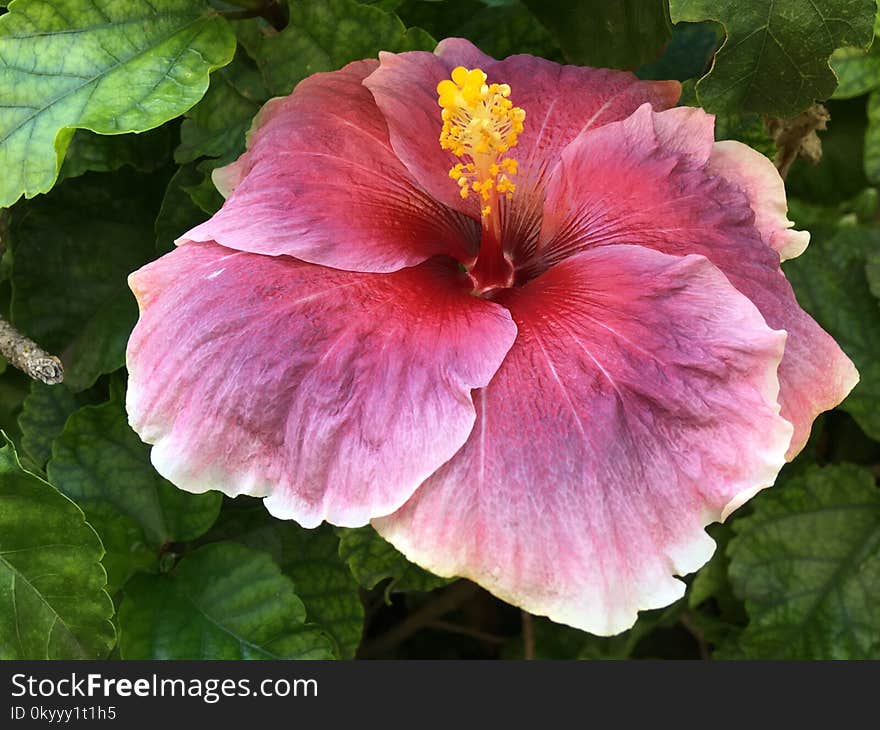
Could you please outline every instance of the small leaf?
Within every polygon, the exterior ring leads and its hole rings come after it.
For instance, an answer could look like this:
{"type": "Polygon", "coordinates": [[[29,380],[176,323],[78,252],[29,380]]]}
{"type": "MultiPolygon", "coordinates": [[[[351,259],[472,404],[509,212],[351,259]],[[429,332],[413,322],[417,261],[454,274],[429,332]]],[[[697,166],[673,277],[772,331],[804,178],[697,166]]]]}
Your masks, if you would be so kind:
{"type": "Polygon", "coordinates": [[[557,40],[567,60],[576,64],[633,69],[656,59],[671,37],[671,25],[667,0],[618,0],[612,3],[605,0],[524,0],[525,4],[557,40]]]}
{"type": "Polygon", "coordinates": [[[49,351],[59,355],[65,366],[65,385],[76,391],[91,386],[100,374],[114,371],[124,364],[126,342],[137,317],[137,304],[126,283],[128,274],[156,256],[151,232],[165,176],[144,176],[125,169],[108,176],[93,173],[65,182],[49,195],[21,203],[13,209],[10,233],[13,255],[13,285],[12,318],[16,325],[49,351]]]}
{"type": "Polygon", "coordinates": [[[646,63],[636,71],[638,78],[660,80],[674,79],[684,82],[704,74],[720,41],[718,24],[712,22],[694,23],[681,22],[673,27],[671,40],[659,57],[646,63]]]}
{"type": "Polygon", "coordinates": [[[738,639],[741,653],[749,658],[804,659],[875,659],[880,651],[880,494],[870,471],[850,465],[822,467],[817,467],[762,494],[754,502],[754,514],[733,523],[736,536],[729,546],[731,580],[744,601],[751,620],[738,639]]]}
{"type": "Polygon", "coordinates": [[[220,158],[224,163],[232,161],[245,150],[245,134],[250,127],[253,118],[262,105],[268,100],[269,94],[259,72],[243,54],[238,54],[231,64],[213,74],[210,87],[202,100],[188,112],[181,126],[181,142],[174,154],[175,161],[181,164],[195,161],[202,157],[220,158]]]}
{"type": "Polygon", "coordinates": [[[250,55],[256,59],[271,93],[275,95],[288,94],[299,81],[315,72],[335,70],[351,61],[377,56],[379,51],[433,50],[436,43],[428,34],[419,29],[407,29],[396,15],[374,6],[363,5],[353,0],[290,0],[290,21],[286,28],[278,34],[264,38],[255,34],[242,39],[250,55]]]}
{"type": "Polygon", "coordinates": [[[370,526],[360,528],[341,528],[336,531],[340,537],[339,555],[346,562],[357,581],[366,589],[372,589],[379,583],[388,578],[392,578],[388,591],[429,591],[447,584],[452,580],[433,575],[410,562],[370,526]]]}
{"type": "Polygon", "coordinates": [[[77,130],[73,136],[69,146],[58,179],[77,177],[89,171],[110,172],[129,166],[139,171],[152,172],[168,162],[171,144],[171,129],[167,126],[162,126],[156,129],[141,134],[107,135],[99,135],[86,130],[77,130]]]}
{"type": "MultiPolygon", "coordinates": [[[[875,41],[869,51],[856,47],[846,47],[836,50],[830,60],[830,64],[838,80],[838,85],[833,96],[836,99],[844,99],[859,96],[868,92],[880,85],[880,44],[875,41]]],[[[875,20],[874,30],[875,36],[880,25],[880,14],[875,20]]]]}
{"type": "Polygon", "coordinates": [[[293,580],[296,592],[305,605],[308,621],[319,625],[336,643],[338,659],[352,659],[363,635],[364,611],[358,592],[358,584],[339,555],[339,540],[330,527],[326,525],[313,530],[306,530],[291,522],[275,519],[261,506],[225,510],[218,523],[205,538],[209,540],[223,539],[232,540],[269,554],[286,575],[293,580]]]}
{"type": "Polygon", "coordinates": [[[175,240],[187,231],[208,219],[209,215],[193,201],[187,190],[202,183],[205,175],[198,171],[195,164],[189,163],[181,166],[168,183],[154,227],[156,236],[156,250],[160,255],[173,250],[175,240]]]}
{"type": "Polygon", "coordinates": [[[876,9],[875,0],[781,0],[743,3],[737,0],[669,0],[673,22],[715,20],[723,25],[727,38],[715,57],[711,70],[698,82],[697,91],[701,106],[711,111],[747,111],[786,117],[795,116],[815,101],[830,98],[836,87],[837,81],[828,60],[835,49],[846,46],[867,47],[872,38],[876,9]]]}
{"type": "Polygon", "coordinates": [[[4,446],[0,450],[0,659],[100,659],[106,657],[116,640],[111,619],[114,605],[105,590],[106,574],[100,563],[103,549],[96,533],[85,521],[81,511],[48,483],[22,469],[10,440],[0,434],[4,446]]]}
{"type": "Polygon", "coordinates": [[[103,527],[119,516],[124,524],[110,524],[106,529],[118,537],[121,533],[132,535],[132,541],[127,545],[115,540],[105,546],[117,566],[124,569],[111,574],[111,584],[118,588],[132,572],[143,567],[142,545],[149,546],[155,570],[160,549],[167,544],[195,539],[206,532],[217,519],[223,496],[216,492],[195,495],[179,490],[157,473],[150,462],[149,449],[128,426],[121,401],[112,400],[104,404],[82,408],[69,418],[61,435],[55,440],[47,470],[50,481],[80,506],[103,536],[103,527]],[[129,528],[133,521],[141,531],[136,534],[129,528]]]}
{"type": "Polygon", "coordinates": [[[688,607],[696,608],[705,601],[729,591],[729,586],[727,573],[729,560],[724,549],[730,540],[730,529],[728,524],[713,526],[711,533],[717,544],[716,549],[710,561],[701,568],[694,577],[688,591],[688,607]]]}
{"type": "Polygon", "coordinates": [[[225,200],[217,189],[213,182],[211,172],[220,165],[218,160],[204,160],[196,165],[195,170],[197,174],[196,181],[190,185],[183,185],[182,189],[196,206],[208,216],[212,215],[219,210],[225,200]]]}
{"type": "Polygon", "coordinates": [[[171,575],[140,575],[127,584],[119,615],[121,656],[125,659],[331,659],[330,643],[319,630],[304,623],[305,609],[291,582],[267,555],[235,543],[215,543],[200,548],[182,559],[171,575]]]}
{"type": "Polygon", "coordinates": [[[88,399],[79,394],[75,394],[61,384],[51,386],[35,381],[30,385],[30,392],[24,402],[22,411],[18,419],[22,434],[21,441],[22,448],[37,466],[43,469],[51,454],[52,441],[61,433],[68,417],[75,411],[88,403],[88,399]]]}
{"type": "Polygon", "coordinates": [[[23,194],[28,198],[51,189],[75,128],[89,129],[103,135],[149,130],[183,113],[200,99],[207,88],[209,72],[231,61],[236,41],[227,23],[200,0],[53,0],[18,0],[0,20],[0,78],[6,91],[0,117],[0,207],[10,206],[23,194]]]}

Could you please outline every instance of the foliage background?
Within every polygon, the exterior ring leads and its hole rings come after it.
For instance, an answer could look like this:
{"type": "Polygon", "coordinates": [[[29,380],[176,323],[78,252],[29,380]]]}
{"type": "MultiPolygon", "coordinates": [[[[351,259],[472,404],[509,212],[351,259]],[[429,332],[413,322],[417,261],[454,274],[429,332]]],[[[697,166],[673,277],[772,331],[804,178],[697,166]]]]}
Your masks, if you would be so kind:
{"type": "MultiPolygon", "coordinates": [[[[875,0],[446,0],[288,0],[54,0],[15,0],[0,4],[0,314],[65,362],[66,380],[60,387],[35,383],[0,361],[0,658],[494,658],[880,658],[880,202],[880,43],[872,47],[875,0]],[[436,38],[466,36],[494,56],[525,52],[574,63],[629,68],[644,78],[675,78],[685,82],[684,103],[699,104],[717,115],[718,137],[743,140],[772,157],[778,153],[771,130],[823,99],[832,118],[821,136],[821,163],[794,162],[787,180],[793,219],[814,234],[806,254],[784,266],[802,304],[841,344],[861,371],[862,381],[840,409],[819,417],[807,447],[770,489],[711,531],[720,546],[712,561],[688,581],[688,596],[666,610],[645,613],[632,630],[607,640],[526,616],[466,582],[441,580],[410,564],[369,528],[307,530],[270,518],[256,500],[184,494],[159,477],[124,415],[124,347],[138,310],[126,284],[126,274],[170,249],[175,236],[214,213],[221,201],[209,172],[240,154],[251,118],[268,97],[288,93],[304,76],[385,50],[432,49],[436,38]]],[[[814,137],[800,152],[816,152],[814,137]]]]}

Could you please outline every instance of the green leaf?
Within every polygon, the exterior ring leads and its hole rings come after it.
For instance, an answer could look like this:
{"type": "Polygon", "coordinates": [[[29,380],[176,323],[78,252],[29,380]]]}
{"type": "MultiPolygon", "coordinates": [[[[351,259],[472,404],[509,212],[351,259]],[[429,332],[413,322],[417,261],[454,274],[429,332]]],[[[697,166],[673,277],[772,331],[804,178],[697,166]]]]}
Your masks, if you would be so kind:
{"type": "Polygon", "coordinates": [[[754,501],[754,514],[732,524],[737,535],[729,546],[730,574],[736,589],[744,599],[751,621],[738,640],[742,655],[752,658],[821,659],[875,659],[880,651],[880,494],[870,471],[850,465],[815,468],[762,494],[754,501]]]}
{"type": "Polygon", "coordinates": [[[139,134],[129,134],[110,136],[96,134],[86,130],[77,130],[74,135],[68,148],[59,176],[60,180],[79,176],[89,171],[104,172],[112,172],[126,166],[145,172],[151,172],[167,164],[171,145],[171,129],[167,126],[162,126],[154,130],[139,134]]]}
{"type": "Polygon", "coordinates": [[[156,547],[148,542],[140,525],[136,520],[120,512],[112,503],[98,500],[86,500],[87,518],[90,524],[99,535],[105,550],[102,562],[107,573],[108,591],[113,597],[123,588],[132,576],[142,572],[155,572],[160,569],[162,557],[156,547]]]}
{"type": "Polygon", "coordinates": [[[29,392],[31,380],[21,371],[9,366],[0,378],[0,430],[6,431],[10,435],[17,438],[21,435],[17,419],[21,411],[21,407],[29,392]]]}
{"type": "Polygon", "coordinates": [[[689,608],[696,608],[705,601],[725,593],[729,587],[727,574],[729,561],[725,552],[725,548],[730,538],[730,529],[728,524],[713,526],[711,533],[717,545],[715,552],[709,562],[702,567],[694,577],[687,594],[689,608]]]}
{"type": "Polygon", "coordinates": [[[209,72],[231,61],[236,41],[227,23],[200,0],[59,0],[49,3],[38,0],[18,0],[0,20],[0,77],[5,93],[0,115],[0,167],[5,171],[0,182],[0,207],[10,206],[23,194],[28,198],[51,189],[75,128],[83,128],[105,135],[148,130],[183,113],[199,100],[207,89],[209,72]]]}
{"type": "Polygon", "coordinates": [[[128,274],[156,256],[152,229],[165,176],[143,176],[125,168],[109,176],[92,173],[63,183],[49,195],[21,203],[12,210],[10,233],[13,255],[13,285],[12,318],[16,325],[48,350],[60,356],[65,366],[65,384],[76,391],[90,387],[101,374],[113,371],[124,365],[126,341],[137,318],[137,304],[126,283],[128,274]]]}
{"type": "Polygon", "coordinates": [[[291,522],[275,519],[261,506],[224,510],[218,523],[205,538],[209,540],[225,539],[238,542],[271,555],[274,561],[293,582],[297,594],[305,606],[308,620],[320,626],[334,640],[337,658],[352,659],[363,635],[364,611],[359,595],[358,586],[346,564],[339,556],[339,540],[332,528],[326,525],[313,530],[306,530],[291,522]]]}
{"type": "Polygon", "coordinates": [[[46,482],[23,469],[12,445],[5,435],[0,435],[4,446],[0,450],[0,659],[98,659],[106,657],[115,642],[115,633],[111,619],[114,605],[105,590],[106,574],[100,563],[103,552],[100,540],[76,506],[46,482]]]}
{"type": "Polygon", "coordinates": [[[671,37],[671,25],[667,0],[618,0],[612,3],[605,0],[524,0],[525,4],[532,12],[551,32],[558,42],[567,60],[581,65],[602,66],[633,69],[656,59],[671,37]]]}
{"type": "Polygon", "coordinates": [[[406,25],[428,28],[435,37],[460,37],[467,38],[487,54],[496,58],[503,58],[512,54],[527,53],[559,61],[563,60],[560,48],[554,37],[544,26],[537,22],[534,16],[522,2],[511,0],[491,6],[479,0],[456,0],[452,2],[425,2],[421,0],[409,0],[401,5],[395,11],[406,25]]]}
{"type": "Polygon", "coordinates": [[[149,449],[128,426],[122,403],[115,399],[101,405],[84,407],[69,417],[61,435],[55,440],[47,470],[50,481],[80,506],[101,535],[110,531],[115,535],[132,534],[131,544],[120,544],[118,540],[105,546],[123,572],[110,574],[113,587],[121,586],[130,574],[144,566],[141,546],[148,546],[156,568],[160,549],[169,544],[195,539],[206,532],[216,520],[222,501],[220,493],[191,494],[178,489],[159,475],[150,462],[149,449]],[[141,530],[136,534],[129,528],[132,521],[141,530]],[[118,515],[126,524],[112,524],[118,515]]]}
{"type": "Polygon", "coordinates": [[[214,543],[201,548],[183,558],[170,575],[136,577],[126,587],[119,614],[121,656],[126,659],[333,659],[328,640],[320,631],[304,623],[305,609],[291,582],[267,555],[235,543],[214,543]]]}
{"type": "Polygon", "coordinates": [[[62,385],[47,385],[35,381],[31,385],[29,394],[24,402],[22,411],[18,418],[19,425],[22,433],[21,444],[23,450],[40,469],[44,468],[51,454],[52,441],[62,432],[66,419],[75,411],[88,403],[88,399],[81,395],[73,393],[62,385]]]}
{"type": "MultiPolygon", "coordinates": [[[[752,113],[730,112],[724,112],[715,115],[715,123],[714,132],[716,140],[734,140],[742,142],[765,155],[772,160],[777,152],[775,143],[768,133],[763,119],[760,115],[752,113]]],[[[696,96],[694,80],[688,80],[682,84],[682,94],[678,105],[685,106],[699,107],[699,102],[696,96]]],[[[678,24],[677,28],[684,24],[678,24]]]]}
{"type": "Polygon", "coordinates": [[[336,531],[340,538],[339,547],[339,555],[346,562],[357,581],[366,589],[372,589],[379,583],[388,578],[392,579],[387,591],[429,591],[448,584],[452,579],[441,578],[426,571],[410,562],[370,526],[359,528],[341,528],[336,531]]]}
{"type": "MultiPolygon", "coordinates": [[[[844,99],[862,95],[870,91],[880,85],[880,44],[874,42],[868,52],[864,48],[852,47],[844,47],[835,51],[830,60],[830,64],[838,80],[838,85],[832,98],[839,99],[844,99]]],[[[874,31],[875,37],[880,24],[880,14],[875,19],[874,31]]]]}
{"type": "Polygon", "coordinates": [[[743,3],[736,0],[669,0],[673,22],[715,20],[723,25],[727,38],[715,57],[712,69],[696,85],[700,104],[710,111],[747,111],[786,117],[795,116],[817,99],[828,99],[836,88],[837,80],[829,65],[829,58],[835,49],[845,46],[865,47],[871,42],[876,11],[875,0],[781,0],[743,3]]]}
{"type": "Polygon", "coordinates": [[[192,202],[204,213],[210,216],[219,210],[225,200],[215,186],[212,179],[212,171],[220,165],[220,161],[208,159],[198,163],[195,168],[196,175],[195,182],[189,185],[183,185],[182,189],[189,197],[192,202]]]}
{"type": "Polygon", "coordinates": [[[874,91],[868,98],[867,113],[868,123],[864,139],[864,168],[867,179],[873,184],[880,184],[880,91],[874,91]]]}
{"type": "Polygon", "coordinates": [[[202,100],[188,112],[181,128],[181,142],[174,154],[175,161],[182,164],[195,161],[202,157],[220,158],[224,164],[238,157],[245,149],[245,135],[256,113],[269,96],[261,75],[240,52],[231,64],[213,74],[210,87],[202,100]]]}
{"type": "Polygon", "coordinates": [[[362,5],[352,0],[290,0],[290,22],[284,30],[272,36],[264,37],[253,34],[243,40],[248,52],[257,61],[272,95],[288,94],[299,81],[315,72],[335,70],[352,61],[376,56],[380,50],[399,52],[410,50],[432,50],[437,43],[421,29],[407,29],[397,16],[374,6],[362,5]]]}
{"type": "Polygon", "coordinates": [[[841,99],[851,98],[865,94],[877,87],[880,82],[880,45],[876,44],[870,53],[866,53],[863,49],[855,48],[848,48],[837,50],[831,59],[831,65],[839,82],[832,98],[841,99]]]}
{"type": "MultiPolygon", "coordinates": [[[[860,382],[840,407],[854,417],[864,431],[874,439],[880,440],[880,304],[870,291],[866,270],[867,255],[880,251],[880,230],[875,226],[860,226],[851,224],[829,229],[812,225],[812,239],[806,253],[784,265],[786,274],[791,281],[801,305],[832,335],[855,364],[860,374],[860,382]]],[[[793,208],[795,220],[798,215],[796,204],[793,208]]]]}
{"type": "Polygon", "coordinates": [[[208,219],[209,215],[198,205],[193,200],[187,190],[202,183],[205,175],[197,169],[195,164],[191,163],[181,166],[168,183],[154,227],[156,238],[156,250],[160,255],[173,250],[175,240],[185,232],[208,219]]]}
{"type": "Polygon", "coordinates": [[[880,300],[880,250],[869,252],[866,263],[866,275],[871,293],[880,300]]]}

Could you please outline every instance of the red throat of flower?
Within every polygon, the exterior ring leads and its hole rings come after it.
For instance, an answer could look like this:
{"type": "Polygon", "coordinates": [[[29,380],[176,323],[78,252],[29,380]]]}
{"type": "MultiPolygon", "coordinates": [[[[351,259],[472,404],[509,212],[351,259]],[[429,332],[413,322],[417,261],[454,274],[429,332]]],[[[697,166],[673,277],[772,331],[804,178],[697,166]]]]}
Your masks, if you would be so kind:
{"type": "Polygon", "coordinates": [[[437,87],[443,123],[439,144],[463,160],[450,169],[449,175],[459,186],[461,197],[466,199],[473,195],[479,196],[482,228],[480,249],[476,260],[469,270],[476,294],[483,294],[495,289],[511,287],[514,277],[514,267],[504,251],[502,241],[501,198],[511,199],[516,189],[513,179],[517,171],[517,161],[506,154],[515,145],[523,127],[525,111],[513,105],[508,98],[511,91],[507,84],[486,84],[487,76],[482,70],[457,67],[452,71],[451,78],[441,81],[437,87]]]}

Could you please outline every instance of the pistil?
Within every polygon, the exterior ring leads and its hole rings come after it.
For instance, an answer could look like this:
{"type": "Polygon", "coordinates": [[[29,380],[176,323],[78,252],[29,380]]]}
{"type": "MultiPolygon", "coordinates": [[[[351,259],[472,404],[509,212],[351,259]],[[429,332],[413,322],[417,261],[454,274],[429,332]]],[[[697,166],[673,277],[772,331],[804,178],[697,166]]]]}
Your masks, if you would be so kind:
{"type": "Polygon", "coordinates": [[[437,87],[442,114],[443,126],[440,138],[441,148],[449,150],[464,161],[452,167],[449,174],[459,187],[460,195],[464,200],[475,194],[479,199],[482,228],[481,246],[476,260],[469,271],[476,294],[484,294],[494,289],[511,286],[513,282],[513,267],[503,250],[501,216],[501,199],[511,199],[516,189],[513,179],[517,171],[517,160],[505,155],[517,142],[518,135],[522,132],[525,111],[509,102],[510,88],[507,84],[487,84],[487,75],[481,70],[458,67],[453,70],[451,80],[441,81],[437,87]]]}

